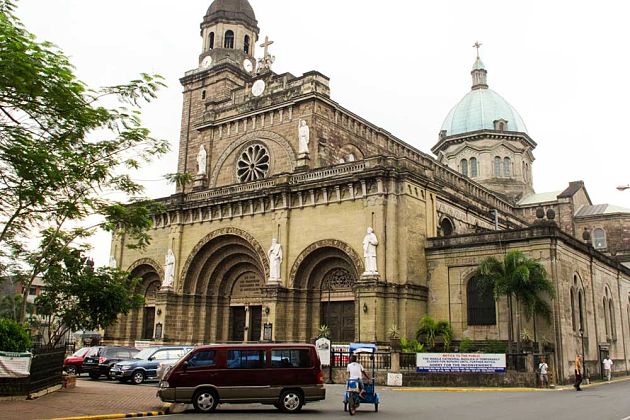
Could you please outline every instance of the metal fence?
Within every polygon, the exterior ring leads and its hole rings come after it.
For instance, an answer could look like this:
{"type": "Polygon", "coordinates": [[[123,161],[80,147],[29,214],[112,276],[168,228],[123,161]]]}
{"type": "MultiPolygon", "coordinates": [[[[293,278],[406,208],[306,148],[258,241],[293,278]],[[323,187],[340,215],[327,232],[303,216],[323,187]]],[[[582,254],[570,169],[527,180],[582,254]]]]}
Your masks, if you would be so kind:
{"type": "Polygon", "coordinates": [[[417,363],[417,358],[416,353],[401,353],[400,356],[400,369],[403,370],[408,371],[410,370],[415,372],[416,371],[417,363]]]}
{"type": "MultiPolygon", "coordinates": [[[[391,366],[391,353],[387,352],[378,352],[373,354],[361,353],[357,354],[357,361],[363,365],[366,370],[374,368],[376,370],[388,370],[391,366]]],[[[334,368],[345,368],[350,362],[350,352],[346,351],[333,351],[331,353],[331,366],[334,368]]]]}
{"type": "Polygon", "coordinates": [[[526,372],[527,370],[526,360],[527,354],[521,353],[516,353],[512,354],[506,354],[506,366],[507,370],[522,372],[526,372]]]}
{"type": "Polygon", "coordinates": [[[30,376],[25,378],[0,378],[0,396],[26,396],[53,386],[62,384],[62,379],[63,361],[65,357],[65,347],[58,348],[34,348],[30,369],[30,376]]]}

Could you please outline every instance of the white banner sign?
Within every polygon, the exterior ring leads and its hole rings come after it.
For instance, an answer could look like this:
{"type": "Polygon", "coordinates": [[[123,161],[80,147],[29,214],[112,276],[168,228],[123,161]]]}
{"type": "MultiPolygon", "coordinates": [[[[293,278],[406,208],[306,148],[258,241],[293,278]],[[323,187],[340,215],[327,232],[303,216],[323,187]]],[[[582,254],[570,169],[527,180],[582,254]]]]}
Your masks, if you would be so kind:
{"type": "Polygon", "coordinates": [[[32,358],[32,353],[27,353],[0,352],[0,378],[13,378],[28,377],[30,374],[30,366],[32,358]]]}
{"type": "Polygon", "coordinates": [[[322,337],[317,340],[315,344],[320,361],[323,366],[329,366],[331,359],[331,343],[329,339],[322,337]]]}
{"type": "Polygon", "coordinates": [[[456,353],[417,353],[417,372],[448,373],[506,373],[506,358],[505,354],[456,353]]]}

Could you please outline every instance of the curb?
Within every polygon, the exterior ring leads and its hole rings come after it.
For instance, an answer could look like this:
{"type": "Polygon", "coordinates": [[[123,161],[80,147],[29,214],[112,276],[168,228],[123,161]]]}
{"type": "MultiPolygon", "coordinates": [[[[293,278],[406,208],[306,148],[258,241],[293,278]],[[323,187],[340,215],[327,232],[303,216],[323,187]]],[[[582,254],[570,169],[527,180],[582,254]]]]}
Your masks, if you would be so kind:
{"type": "Polygon", "coordinates": [[[551,389],[527,388],[522,387],[506,388],[505,387],[499,388],[466,388],[444,387],[437,387],[433,388],[425,387],[407,387],[405,388],[393,388],[392,391],[409,392],[543,392],[554,391],[551,389]]]}
{"type": "Polygon", "coordinates": [[[157,416],[166,415],[170,413],[170,407],[165,407],[164,409],[155,411],[151,411],[130,413],[108,414],[96,415],[85,416],[56,418],[50,420],[100,420],[113,419],[130,418],[149,417],[153,417],[157,416]]]}
{"type": "MultiPolygon", "coordinates": [[[[588,388],[597,387],[609,384],[625,382],[630,381],[630,377],[624,377],[620,378],[617,378],[610,381],[602,381],[592,382],[587,385],[583,384],[582,383],[581,388],[590,389],[588,388]]],[[[574,390],[573,385],[567,384],[569,385],[565,385],[558,388],[557,389],[561,391],[574,390]]]]}

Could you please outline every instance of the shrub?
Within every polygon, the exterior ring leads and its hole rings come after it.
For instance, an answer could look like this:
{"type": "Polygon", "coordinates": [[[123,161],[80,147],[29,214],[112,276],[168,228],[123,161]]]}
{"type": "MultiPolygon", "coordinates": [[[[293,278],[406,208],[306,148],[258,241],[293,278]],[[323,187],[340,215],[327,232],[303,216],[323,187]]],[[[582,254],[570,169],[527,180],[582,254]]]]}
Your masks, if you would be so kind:
{"type": "Polygon", "coordinates": [[[466,337],[460,342],[459,347],[459,351],[463,353],[467,353],[471,351],[473,347],[473,343],[471,339],[467,337],[466,337]]]}
{"type": "Polygon", "coordinates": [[[420,343],[416,339],[408,340],[404,338],[401,338],[400,342],[403,353],[420,353],[425,351],[424,349],[424,345],[420,343]]]}
{"type": "Polygon", "coordinates": [[[15,352],[23,352],[29,349],[32,344],[28,331],[24,326],[15,321],[4,318],[0,318],[0,351],[15,352]]]}
{"type": "Polygon", "coordinates": [[[488,341],[485,347],[485,353],[504,353],[506,352],[506,348],[507,346],[505,342],[501,341],[493,340],[489,340],[491,341],[488,341]]]}

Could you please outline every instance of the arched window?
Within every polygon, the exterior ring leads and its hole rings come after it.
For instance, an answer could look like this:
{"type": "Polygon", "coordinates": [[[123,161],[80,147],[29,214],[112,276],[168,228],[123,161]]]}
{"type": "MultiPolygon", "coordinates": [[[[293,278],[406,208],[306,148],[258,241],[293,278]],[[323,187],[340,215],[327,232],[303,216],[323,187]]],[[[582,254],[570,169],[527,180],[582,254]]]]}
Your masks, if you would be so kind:
{"type": "Polygon", "coordinates": [[[462,175],[467,176],[468,176],[468,163],[466,159],[462,159],[460,162],[460,170],[462,175]]]}
{"type": "Polygon", "coordinates": [[[214,32],[210,32],[209,36],[208,37],[208,49],[211,50],[214,48],[215,36],[214,32]]]}
{"type": "Polygon", "coordinates": [[[481,288],[479,284],[479,280],[475,278],[471,278],[468,282],[467,287],[467,325],[496,325],[496,306],[492,290],[481,288]]]}
{"type": "Polygon", "coordinates": [[[525,167],[525,171],[524,173],[525,181],[529,181],[530,179],[529,166],[526,162],[525,167]]]}
{"type": "Polygon", "coordinates": [[[610,337],[610,328],[609,323],[608,310],[607,299],[603,297],[603,310],[605,325],[605,329],[606,337],[610,337]]]}
{"type": "Polygon", "coordinates": [[[454,228],[452,223],[447,217],[443,218],[440,224],[440,225],[442,236],[450,236],[454,233],[454,228]]]}
{"type": "Polygon", "coordinates": [[[578,325],[582,331],[586,334],[586,325],[584,325],[584,292],[583,294],[581,289],[578,293],[578,314],[580,317],[579,321],[580,321],[578,325]]]}
{"type": "Polygon", "coordinates": [[[247,54],[251,53],[250,52],[250,39],[249,35],[245,35],[244,40],[244,52],[247,54]]]}
{"type": "Polygon", "coordinates": [[[574,294],[574,290],[572,287],[570,290],[570,306],[571,312],[572,330],[576,332],[576,321],[575,310],[575,306],[574,301],[575,303],[574,294]]]}
{"type": "Polygon", "coordinates": [[[477,159],[473,157],[473,158],[470,159],[470,176],[472,177],[476,177],[478,176],[478,172],[477,159]]]}
{"type": "Polygon", "coordinates": [[[497,156],[494,159],[494,173],[495,177],[501,177],[502,171],[502,165],[501,158],[497,156]]]}
{"type": "Polygon", "coordinates": [[[233,49],[234,47],[234,32],[231,30],[229,30],[225,32],[224,41],[224,48],[229,49],[233,49]]]}
{"type": "Polygon", "coordinates": [[[206,90],[203,90],[202,93],[202,99],[205,99],[206,97],[206,90]]]}
{"type": "Polygon", "coordinates": [[[604,229],[600,228],[597,228],[593,230],[592,240],[593,242],[593,246],[597,249],[603,249],[607,248],[606,233],[604,229]]]}
{"type": "Polygon", "coordinates": [[[614,311],[614,307],[613,300],[609,298],[608,302],[608,306],[609,310],[608,311],[610,319],[609,321],[610,323],[610,331],[611,337],[612,339],[616,339],[616,329],[614,311]]]}
{"type": "Polygon", "coordinates": [[[506,177],[510,177],[511,175],[511,162],[510,158],[506,157],[503,162],[504,176],[506,177]]]}

